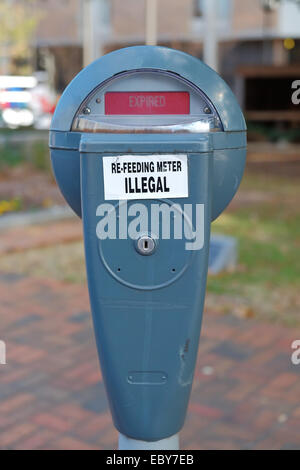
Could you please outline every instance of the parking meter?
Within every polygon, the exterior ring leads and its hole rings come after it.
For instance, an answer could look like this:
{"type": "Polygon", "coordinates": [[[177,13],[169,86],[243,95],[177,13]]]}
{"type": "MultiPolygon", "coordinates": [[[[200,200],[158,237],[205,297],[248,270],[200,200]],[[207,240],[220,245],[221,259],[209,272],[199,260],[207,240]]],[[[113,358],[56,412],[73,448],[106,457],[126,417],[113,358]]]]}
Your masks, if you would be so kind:
{"type": "Polygon", "coordinates": [[[194,57],[172,49],[152,46],[136,46],[113,52],[97,60],[79,73],[62,95],[53,118],[50,134],[51,159],[56,180],[68,204],[83,221],[87,276],[96,338],[103,377],[115,426],[125,439],[153,443],[163,440],[167,448],[168,438],[177,434],[183,425],[190,394],[197,354],[206,284],[211,223],[226,207],[236,192],[243,174],[246,155],[246,127],[242,113],[233,94],[218,74],[194,57]]]}

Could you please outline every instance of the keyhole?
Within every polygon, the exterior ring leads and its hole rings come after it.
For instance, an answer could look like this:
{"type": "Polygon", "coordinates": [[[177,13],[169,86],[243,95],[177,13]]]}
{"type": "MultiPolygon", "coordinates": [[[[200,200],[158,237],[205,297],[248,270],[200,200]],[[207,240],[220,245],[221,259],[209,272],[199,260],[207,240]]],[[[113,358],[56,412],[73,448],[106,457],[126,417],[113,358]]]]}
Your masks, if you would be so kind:
{"type": "Polygon", "coordinates": [[[146,235],[142,235],[136,242],[135,246],[137,251],[142,255],[150,255],[155,252],[156,247],[156,243],[154,239],[150,236],[146,235]]]}

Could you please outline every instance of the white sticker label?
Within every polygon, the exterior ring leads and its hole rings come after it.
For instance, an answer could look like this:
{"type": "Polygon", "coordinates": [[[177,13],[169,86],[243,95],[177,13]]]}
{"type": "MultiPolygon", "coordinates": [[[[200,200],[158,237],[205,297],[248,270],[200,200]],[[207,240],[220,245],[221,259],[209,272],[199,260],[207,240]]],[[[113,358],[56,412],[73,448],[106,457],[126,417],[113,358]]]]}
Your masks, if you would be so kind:
{"type": "Polygon", "coordinates": [[[188,197],[188,178],[187,155],[183,154],[159,155],[127,155],[103,157],[104,191],[105,200],[155,199],[160,198],[177,198],[188,197]]]}

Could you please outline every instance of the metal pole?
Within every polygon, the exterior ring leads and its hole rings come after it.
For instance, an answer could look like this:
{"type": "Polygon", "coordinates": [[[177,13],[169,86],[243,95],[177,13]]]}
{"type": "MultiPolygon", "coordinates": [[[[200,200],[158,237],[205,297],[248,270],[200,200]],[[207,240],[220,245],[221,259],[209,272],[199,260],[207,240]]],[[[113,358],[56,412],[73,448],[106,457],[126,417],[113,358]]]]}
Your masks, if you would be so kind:
{"type": "Polygon", "coordinates": [[[177,434],[172,436],[168,438],[157,441],[152,442],[136,440],[123,435],[119,433],[119,450],[179,450],[179,435],[177,434]]]}
{"type": "Polygon", "coordinates": [[[146,0],[146,39],[145,41],[147,45],[157,45],[157,19],[158,7],[157,0],[146,0]]]}
{"type": "Polygon", "coordinates": [[[203,51],[203,59],[205,63],[213,69],[218,72],[218,48],[217,27],[217,23],[218,19],[217,12],[218,5],[217,4],[217,0],[204,0],[204,24],[203,51]]]}
{"type": "Polygon", "coordinates": [[[83,30],[82,34],[83,38],[83,62],[84,68],[103,54],[102,44],[102,40],[103,6],[103,0],[83,0],[83,30]]]}

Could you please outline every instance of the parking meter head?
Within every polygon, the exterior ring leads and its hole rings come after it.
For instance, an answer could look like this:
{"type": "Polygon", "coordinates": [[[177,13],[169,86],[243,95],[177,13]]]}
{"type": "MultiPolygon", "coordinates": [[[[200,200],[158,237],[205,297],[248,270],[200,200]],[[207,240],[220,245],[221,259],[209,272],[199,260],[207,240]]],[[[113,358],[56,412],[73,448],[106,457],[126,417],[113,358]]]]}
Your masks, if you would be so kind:
{"type": "Polygon", "coordinates": [[[80,138],[85,133],[114,134],[158,133],[173,134],[205,134],[209,132],[213,150],[213,171],[211,220],[215,219],[227,206],[238,189],[244,170],[246,155],[246,127],[244,118],[236,99],[228,86],[218,74],[199,60],[183,52],[157,46],[135,46],[115,51],[102,57],[81,71],[68,86],[60,99],[53,118],[50,134],[50,148],[53,170],[58,184],[66,200],[77,215],[81,216],[80,171],[80,154],[79,150],[80,138]]]}

